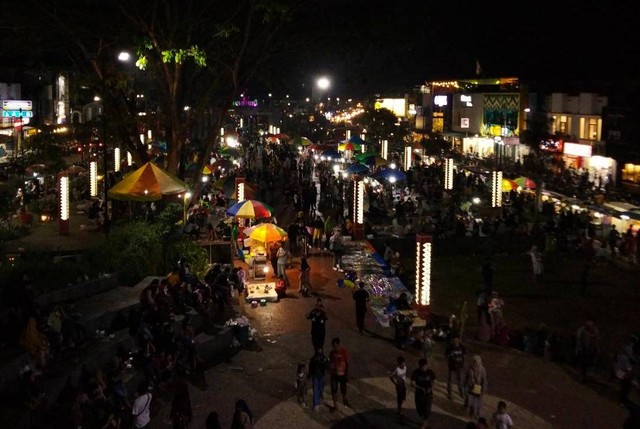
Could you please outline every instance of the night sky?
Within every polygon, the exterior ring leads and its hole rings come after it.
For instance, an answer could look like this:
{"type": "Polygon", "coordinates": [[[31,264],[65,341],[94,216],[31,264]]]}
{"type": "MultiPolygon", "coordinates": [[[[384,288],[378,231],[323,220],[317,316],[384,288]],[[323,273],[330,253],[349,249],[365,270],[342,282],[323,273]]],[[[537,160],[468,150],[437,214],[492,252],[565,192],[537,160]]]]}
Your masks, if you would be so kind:
{"type": "Polygon", "coordinates": [[[637,16],[629,7],[607,2],[526,1],[492,2],[452,0],[439,2],[407,0],[384,1],[342,0],[307,1],[285,31],[291,46],[279,59],[275,69],[283,79],[273,81],[274,88],[286,83],[294,95],[297,89],[305,93],[316,75],[325,74],[331,76],[335,95],[352,96],[380,93],[406,92],[406,88],[431,79],[467,78],[475,76],[477,60],[484,76],[515,76],[530,80],[593,79],[623,79],[640,77],[640,28],[637,16]]]}

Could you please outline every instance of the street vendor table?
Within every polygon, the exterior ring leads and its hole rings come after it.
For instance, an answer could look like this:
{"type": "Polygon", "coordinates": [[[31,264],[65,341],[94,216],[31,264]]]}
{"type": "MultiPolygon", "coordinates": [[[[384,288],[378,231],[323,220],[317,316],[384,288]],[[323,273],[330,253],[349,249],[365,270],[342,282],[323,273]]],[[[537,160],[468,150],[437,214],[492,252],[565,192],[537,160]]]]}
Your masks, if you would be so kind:
{"type": "Polygon", "coordinates": [[[254,283],[249,283],[247,286],[247,291],[246,302],[259,301],[262,299],[266,300],[268,302],[278,302],[278,296],[275,289],[275,282],[258,282],[254,283]]]}

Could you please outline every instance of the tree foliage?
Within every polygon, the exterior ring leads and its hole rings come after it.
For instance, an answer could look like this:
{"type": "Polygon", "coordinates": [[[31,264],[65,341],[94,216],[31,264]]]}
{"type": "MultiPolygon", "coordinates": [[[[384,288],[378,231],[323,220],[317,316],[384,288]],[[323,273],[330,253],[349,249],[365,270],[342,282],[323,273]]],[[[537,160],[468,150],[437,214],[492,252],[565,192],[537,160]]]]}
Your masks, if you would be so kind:
{"type": "Polygon", "coordinates": [[[408,134],[408,128],[400,123],[397,116],[391,111],[385,108],[377,109],[370,108],[361,114],[353,118],[352,122],[366,130],[367,141],[378,143],[383,140],[388,140],[393,143],[399,143],[404,141],[408,134]]]}
{"type": "Polygon", "coordinates": [[[69,70],[75,71],[81,82],[103,96],[106,117],[116,139],[124,144],[140,164],[148,159],[145,145],[138,140],[140,130],[154,125],[142,123],[138,114],[137,94],[145,92],[147,119],[151,116],[167,144],[167,169],[177,174],[185,142],[189,140],[192,123],[199,117],[208,117],[210,139],[205,143],[205,153],[212,149],[216,133],[231,102],[256,75],[270,56],[277,31],[289,18],[296,0],[241,0],[234,2],[218,0],[122,0],[73,2],[68,0],[26,0],[15,4],[9,12],[13,36],[28,34],[31,53],[41,54],[39,61],[46,61],[47,54],[55,53],[66,59],[69,70]],[[116,56],[123,49],[135,54],[138,73],[117,63],[116,56]]]}

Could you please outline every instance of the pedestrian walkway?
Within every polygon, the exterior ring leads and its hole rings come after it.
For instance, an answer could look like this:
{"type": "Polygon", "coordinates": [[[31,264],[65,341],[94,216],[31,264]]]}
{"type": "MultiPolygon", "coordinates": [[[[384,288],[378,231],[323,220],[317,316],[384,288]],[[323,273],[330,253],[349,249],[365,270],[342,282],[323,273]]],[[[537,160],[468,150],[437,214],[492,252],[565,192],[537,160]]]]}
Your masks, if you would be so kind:
{"type": "MultiPolygon", "coordinates": [[[[267,429],[277,427],[293,427],[320,428],[330,426],[334,428],[397,428],[419,424],[419,417],[416,413],[412,389],[409,389],[407,400],[404,405],[405,413],[404,424],[399,421],[396,412],[396,399],[394,387],[387,376],[356,380],[349,385],[353,399],[354,408],[339,407],[335,413],[330,412],[328,406],[316,412],[300,406],[293,395],[287,400],[280,403],[259,419],[254,427],[258,429],[267,429]]],[[[446,382],[437,380],[434,392],[433,414],[430,423],[432,427],[446,428],[461,427],[469,420],[464,411],[462,399],[457,398],[453,401],[447,400],[446,382]]],[[[521,429],[552,429],[554,425],[519,405],[511,403],[507,399],[488,394],[483,397],[485,410],[495,410],[500,399],[509,402],[508,411],[517,427],[521,429]]],[[[329,397],[328,386],[325,390],[325,397],[329,397]]]]}

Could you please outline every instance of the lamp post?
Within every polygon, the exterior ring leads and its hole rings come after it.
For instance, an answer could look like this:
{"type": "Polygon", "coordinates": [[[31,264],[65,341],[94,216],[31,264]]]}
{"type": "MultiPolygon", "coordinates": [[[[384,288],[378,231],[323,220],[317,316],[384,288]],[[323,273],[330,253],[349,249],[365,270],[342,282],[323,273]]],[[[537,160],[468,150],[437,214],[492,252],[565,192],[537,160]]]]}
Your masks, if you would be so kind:
{"type": "MultiPolygon", "coordinates": [[[[104,178],[103,180],[104,190],[104,227],[105,235],[108,235],[110,227],[108,200],[108,161],[107,138],[106,107],[106,87],[105,64],[101,57],[99,57],[101,73],[102,99],[102,133],[103,147],[102,146],[104,178]]],[[[130,59],[130,54],[126,52],[120,52],[117,57],[118,60],[122,62],[128,62],[130,59]]]]}

